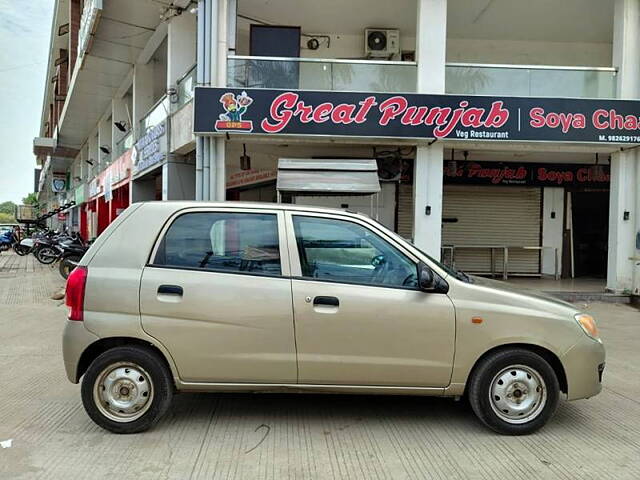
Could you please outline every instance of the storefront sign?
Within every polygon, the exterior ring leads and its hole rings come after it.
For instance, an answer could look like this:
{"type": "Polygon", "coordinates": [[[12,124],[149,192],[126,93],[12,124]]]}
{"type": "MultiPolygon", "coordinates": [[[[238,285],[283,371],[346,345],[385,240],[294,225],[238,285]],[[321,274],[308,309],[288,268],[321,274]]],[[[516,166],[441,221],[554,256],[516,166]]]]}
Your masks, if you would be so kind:
{"type": "Polygon", "coordinates": [[[168,136],[166,130],[166,119],[159,124],[152,128],[143,136],[138,140],[133,148],[132,157],[133,168],[134,174],[147,169],[164,161],[167,155],[168,145],[168,136]]]}
{"type": "Polygon", "coordinates": [[[579,186],[608,188],[610,180],[610,165],[556,164],[515,163],[460,161],[444,161],[444,184],[505,185],[522,186],[561,187],[574,187],[579,186]]]}
{"type": "Polygon", "coordinates": [[[273,181],[277,179],[277,172],[274,170],[241,170],[236,172],[231,173],[228,178],[226,184],[226,188],[236,188],[264,182],[273,181]]]}
{"type": "Polygon", "coordinates": [[[60,193],[66,190],[66,184],[67,186],[66,177],[66,173],[54,173],[53,176],[51,186],[52,192],[56,193],[60,193]]]}
{"type": "Polygon", "coordinates": [[[96,29],[99,16],[103,8],[103,0],[85,0],[78,33],[78,58],[82,58],[84,54],[89,48],[96,29]]]}
{"type": "Polygon", "coordinates": [[[457,140],[534,141],[616,143],[640,143],[640,101],[585,99],[406,94],[364,93],[295,90],[289,91],[266,89],[235,89],[204,87],[195,87],[194,130],[196,134],[240,133],[371,137],[382,138],[428,138],[457,140]]]}

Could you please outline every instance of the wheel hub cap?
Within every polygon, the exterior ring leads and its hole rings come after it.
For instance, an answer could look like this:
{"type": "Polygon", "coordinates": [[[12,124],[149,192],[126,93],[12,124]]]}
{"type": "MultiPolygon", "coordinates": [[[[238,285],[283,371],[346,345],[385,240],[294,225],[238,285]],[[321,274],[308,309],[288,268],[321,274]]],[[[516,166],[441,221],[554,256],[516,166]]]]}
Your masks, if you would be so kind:
{"type": "Polygon", "coordinates": [[[546,386],[541,376],[536,370],[524,365],[515,365],[504,369],[495,376],[492,381],[489,394],[491,407],[498,417],[509,423],[516,424],[525,423],[534,419],[541,413],[546,403],[546,386]]]}
{"type": "Polygon", "coordinates": [[[120,422],[130,422],[142,416],[148,409],[152,402],[153,386],[149,376],[140,366],[128,363],[120,363],[106,368],[97,379],[94,388],[94,400],[101,413],[112,420],[120,422]]]}

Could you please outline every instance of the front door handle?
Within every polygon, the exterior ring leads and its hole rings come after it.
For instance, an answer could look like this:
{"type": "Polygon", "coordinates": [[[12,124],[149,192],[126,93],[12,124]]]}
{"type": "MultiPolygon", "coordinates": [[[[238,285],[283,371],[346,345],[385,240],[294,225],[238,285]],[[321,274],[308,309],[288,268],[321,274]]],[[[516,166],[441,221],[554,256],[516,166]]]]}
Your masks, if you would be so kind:
{"type": "Polygon", "coordinates": [[[315,306],[322,305],[327,306],[338,307],[339,305],[339,300],[337,297],[329,296],[316,296],[313,301],[313,305],[315,306]]]}
{"type": "Polygon", "coordinates": [[[160,285],[157,290],[157,293],[160,294],[174,295],[181,296],[183,295],[183,289],[181,286],[173,285],[160,285]]]}

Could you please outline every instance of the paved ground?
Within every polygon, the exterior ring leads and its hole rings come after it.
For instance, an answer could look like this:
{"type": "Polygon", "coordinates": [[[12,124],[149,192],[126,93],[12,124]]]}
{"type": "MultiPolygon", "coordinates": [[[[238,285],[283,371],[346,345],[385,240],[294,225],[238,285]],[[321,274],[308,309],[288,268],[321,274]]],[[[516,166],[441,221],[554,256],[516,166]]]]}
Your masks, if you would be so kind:
{"type": "Polygon", "coordinates": [[[407,397],[280,395],[225,395],[183,394],[176,397],[171,414],[152,431],[139,435],[117,436],[105,432],[91,422],[82,409],[78,386],[68,383],[62,367],[60,339],[65,309],[61,302],[47,298],[62,284],[55,270],[0,253],[0,443],[12,439],[10,448],[0,448],[0,479],[170,478],[175,479],[376,479],[381,478],[446,479],[540,478],[557,479],[640,479],[640,313],[626,305],[592,304],[586,308],[598,315],[608,354],[603,393],[594,399],[562,404],[553,420],[539,433],[526,437],[501,437],[483,428],[466,405],[449,400],[407,397]]]}

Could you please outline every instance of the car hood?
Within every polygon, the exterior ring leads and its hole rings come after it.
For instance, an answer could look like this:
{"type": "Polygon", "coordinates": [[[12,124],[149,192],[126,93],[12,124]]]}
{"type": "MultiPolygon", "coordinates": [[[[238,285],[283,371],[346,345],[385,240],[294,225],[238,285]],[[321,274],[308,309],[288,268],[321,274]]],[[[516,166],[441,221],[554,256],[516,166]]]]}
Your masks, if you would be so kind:
{"type": "Polygon", "coordinates": [[[539,305],[548,305],[550,310],[558,311],[558,309],[569,310],[576,313],[578,310],[575,305],[557,298],[547,293],[537,290],[516,285],[510,284],[506,282],[494,280],[476,276],[471,276],[473,283],[470,285],[476,285],[482,287],[488,287],[497,294],[507,294],[508,297],[512,298],[515,296],[519,297],[519,300],[530,300],[539,305]]]}

